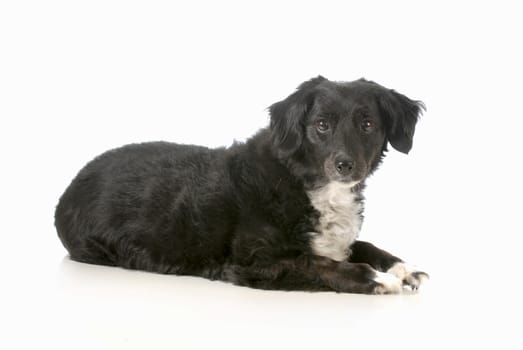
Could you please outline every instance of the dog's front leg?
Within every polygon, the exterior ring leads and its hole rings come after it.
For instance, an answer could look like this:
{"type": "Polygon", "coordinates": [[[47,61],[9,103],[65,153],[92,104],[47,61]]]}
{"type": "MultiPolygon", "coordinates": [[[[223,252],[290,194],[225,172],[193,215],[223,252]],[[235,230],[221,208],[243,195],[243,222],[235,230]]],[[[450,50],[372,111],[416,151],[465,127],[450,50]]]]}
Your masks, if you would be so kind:
{"type": "Polygon", "coordinates": [[[225,269],[224,280],[240,285],[262,289],[283,290],[331,291],[354,293],[377,294],[387,294],[400,293],[402,286],[401,280],[391,275],[377,271],[368,264],[364,263],[353,263],[346,261],[338,262],[325,257],[305,255],[294,259],[282,259],[269,264],[262,265],[255,263],[248,266],[230,265],[225,269]]]}
{"type": "Polygon", "coordinates": [[[418,289],[422,282],[429,277],[427,273],[420,271],[415,267],[404,262],[399,258],[383,250],[378,248],[370,243],[361,241],[355,241],[351,247],[351,254],[348,260],[353,263],[367,263],[377,270],[383,272],[394,275],[402,281],[404,285],[410,286],[413,290],[418,289]]]}

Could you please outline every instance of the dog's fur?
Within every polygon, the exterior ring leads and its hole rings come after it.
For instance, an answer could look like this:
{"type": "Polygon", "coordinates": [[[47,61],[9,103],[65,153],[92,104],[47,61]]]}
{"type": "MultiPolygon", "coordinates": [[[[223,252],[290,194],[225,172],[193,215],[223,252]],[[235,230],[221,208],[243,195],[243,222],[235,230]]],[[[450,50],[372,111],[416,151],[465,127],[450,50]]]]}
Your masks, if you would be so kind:
{"type": "Polygon", "coordinates": [[[217,149],[160,142],[128,145],[102,154],[83,168],[62,196],[56,209],[55,222],[59,237],[73,260],[169,274],[202,276],[257,288],[292,290],[326,290],[361,293],[393,293],[401,291],[402,283],[417,288],[425,274],[403,263],[400,259],[365,242],[356,240],[362,220],[364,181],[380,164],[389,143],[398,151],[408,153],[411,148],[416,123],[424,104],[362,78],[353,82],[332,82],[320,76],[300,85],[296,92],[270,107],[270,125],[244,143],[217,149]]]}

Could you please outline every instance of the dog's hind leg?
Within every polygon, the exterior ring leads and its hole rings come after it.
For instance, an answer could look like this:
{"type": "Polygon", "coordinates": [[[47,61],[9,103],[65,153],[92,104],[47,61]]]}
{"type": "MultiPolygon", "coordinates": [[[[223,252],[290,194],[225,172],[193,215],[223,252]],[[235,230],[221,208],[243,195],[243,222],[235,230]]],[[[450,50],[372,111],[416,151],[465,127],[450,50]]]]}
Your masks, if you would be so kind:
{"type": "Polygon", "coordinates": [[[95,238],[85,238],[74,242],[74,245],[69,245],[69,255],[72,260],[85,263],[103,265],[112,266],[116,266],[117,264],[114,257],[114,253],[99,240],[95,238]]]}
{"type": "Polygon", "coordinates": [[[402,280],[403,284],[409,286],[413,289],[418,289],[424,279],[429,277],[427,273],[420,271],[416,268],[406,263],[401,259],[383,250],[378,248],[370,243],[361,241],[355,241],[351,247],[351,254],[349,258],[349,262],[354,263],[365,263],[370,265],[376,270],[390,274],[402,280]]]}

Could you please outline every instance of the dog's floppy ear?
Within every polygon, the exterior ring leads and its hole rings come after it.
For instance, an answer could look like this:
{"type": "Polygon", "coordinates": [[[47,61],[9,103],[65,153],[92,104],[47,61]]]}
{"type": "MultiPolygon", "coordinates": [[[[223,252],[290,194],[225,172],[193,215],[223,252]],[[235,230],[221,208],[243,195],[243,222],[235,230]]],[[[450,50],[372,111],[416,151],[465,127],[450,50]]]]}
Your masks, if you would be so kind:
{"type": "Polygon", "coordinates": [[[273,147],[277,150],[280,156],[288,156],[297,150],[300,146],[302,142],[304,130],[303,125],[303,121],[305,117],[310,110],[314,102],[314,87],[327,79],[321,76],[319,76],[301,84],[295,92],[282,101],[275,103],[269,107],[271,139],[273,147]]]}
{"type": "Polygon", "coordinates": [[[420,101],[414,101],[403,95],[393,90],[384,89],[379,94],[378,101],[381,111],[384,117],[385,126],[388,140],[394,149],[406,154],[412,149],[413,139],[416,124],[420,115],[425,109],[425,105],[420,101]]]}

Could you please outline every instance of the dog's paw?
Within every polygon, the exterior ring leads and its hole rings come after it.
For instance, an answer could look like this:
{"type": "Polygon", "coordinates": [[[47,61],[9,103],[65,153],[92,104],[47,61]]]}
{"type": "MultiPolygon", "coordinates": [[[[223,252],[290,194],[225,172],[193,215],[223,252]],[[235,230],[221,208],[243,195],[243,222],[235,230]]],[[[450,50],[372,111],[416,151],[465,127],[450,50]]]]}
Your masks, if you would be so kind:
{"type": "Polygon", "coordinates": [[[401,293],[403,283],[401,279],[392,274],[376,271],[376,275],[372,280],[377,283],[373,290],[374,294],[397,294],[401,293]]]}
{"type": "Polygon", "coordinates": [[[402,284],[409,286],[413,290],[417,290],[424,281],[429,278],[428,274],[424,272],[419,270],[415,267],[411,265],[407,264],[403,262],[399,262],[394,264],[391,268],[387,270],[387,273],[393,275],[402,281],[402,284]]]}

